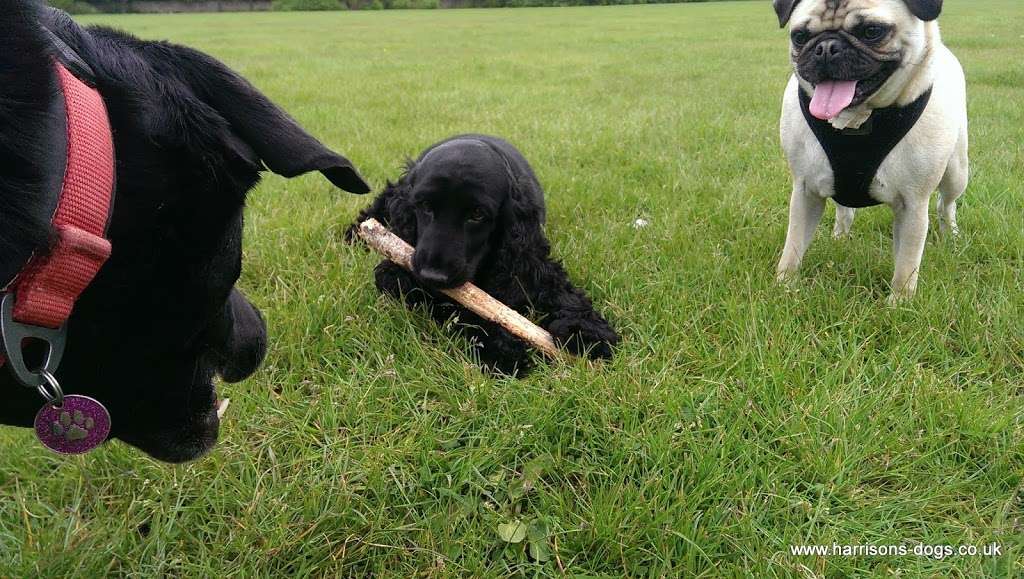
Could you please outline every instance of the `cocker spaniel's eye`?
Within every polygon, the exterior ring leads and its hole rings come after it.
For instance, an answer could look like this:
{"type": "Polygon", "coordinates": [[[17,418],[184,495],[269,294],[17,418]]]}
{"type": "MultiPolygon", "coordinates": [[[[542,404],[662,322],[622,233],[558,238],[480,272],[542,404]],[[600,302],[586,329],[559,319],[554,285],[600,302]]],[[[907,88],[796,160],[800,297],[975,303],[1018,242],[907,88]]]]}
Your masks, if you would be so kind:
{"type": "Polygon", "coordinates": [[[487,216],[485,212],[479,209],[475,209],[467,216],[467,221],[471,223],[480,223],[486,220],[487,216]]]}

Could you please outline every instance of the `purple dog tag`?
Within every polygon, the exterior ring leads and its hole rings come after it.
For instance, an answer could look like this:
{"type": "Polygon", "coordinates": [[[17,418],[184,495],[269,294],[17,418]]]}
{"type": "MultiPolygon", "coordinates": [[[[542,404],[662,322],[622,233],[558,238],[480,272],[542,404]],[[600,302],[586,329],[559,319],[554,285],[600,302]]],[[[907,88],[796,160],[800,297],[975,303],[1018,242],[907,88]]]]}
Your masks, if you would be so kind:
{"type": "Polygon", "coordinates": [[[111,428],[111,419],[108,411],[100,402],[88,397],[76,395],[64,396],[62,408],[58,408],[48,403],[38,413],[35,420],[35,428],[38,439],[48,448],[60,454],[74,455],[87,453],[100,446],[109,436],[111,428]]]}

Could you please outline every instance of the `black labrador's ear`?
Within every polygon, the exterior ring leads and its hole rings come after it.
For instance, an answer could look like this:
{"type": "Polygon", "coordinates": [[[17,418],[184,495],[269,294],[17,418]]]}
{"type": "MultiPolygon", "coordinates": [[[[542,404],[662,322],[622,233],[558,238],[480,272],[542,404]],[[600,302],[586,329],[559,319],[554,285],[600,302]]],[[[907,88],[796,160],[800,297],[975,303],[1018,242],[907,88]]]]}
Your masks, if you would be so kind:
{"type": "Polygon", "coordinates": [[[780,27],[785,27],[789,22],[793,12],[801,0],[773,0],[773,6],[778,16],[780,27]]]}
{"type": "Polygon", "coordinates": [[[915,16],[923,21],[932,21],[938,19],[941,13],[943,5],[943,0],[904,0],[910,10],[915,16]]]}
{"type": "Polygon", "coordinates": [[[165,45],[174,51],[174,66],[185,75],[184,79],[202,98],[230,123],[232,130],[250,146],[270,171],[289,178],[318,170],[337,187],[353,193],[366,194],[371,188],[348,159],[330,150],[307,132],[291,117],[242,77],[212,57],[185,47],[165,45]]]}

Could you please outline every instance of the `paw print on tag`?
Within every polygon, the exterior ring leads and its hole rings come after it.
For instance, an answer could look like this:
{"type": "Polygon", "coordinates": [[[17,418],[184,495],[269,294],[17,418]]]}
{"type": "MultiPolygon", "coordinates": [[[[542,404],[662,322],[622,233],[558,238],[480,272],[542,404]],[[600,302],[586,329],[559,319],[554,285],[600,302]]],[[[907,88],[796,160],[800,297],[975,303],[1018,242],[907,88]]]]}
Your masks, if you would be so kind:
{"type": "Polygon", "coordinates": [[[78,395],[66,395],[63,400],[63,405],[57,407],[47,403],[37,414],[35,422],[36,436],[46,447],[60,454],[83,454],[101,446],[111,433],[111,420],[109,412],[101,403],[89,397],[78,395]]]}
{"type": "Polygon", "coordinates": [[[65,411],[61,412],[59,419],[52,423],[52,431],[55,436],[62,437],[68,442],[72,442],[83,440],[88,437],[89,432],[95,425],[94,418],[85,416],[79,409],[72,412],[65,411]]]}

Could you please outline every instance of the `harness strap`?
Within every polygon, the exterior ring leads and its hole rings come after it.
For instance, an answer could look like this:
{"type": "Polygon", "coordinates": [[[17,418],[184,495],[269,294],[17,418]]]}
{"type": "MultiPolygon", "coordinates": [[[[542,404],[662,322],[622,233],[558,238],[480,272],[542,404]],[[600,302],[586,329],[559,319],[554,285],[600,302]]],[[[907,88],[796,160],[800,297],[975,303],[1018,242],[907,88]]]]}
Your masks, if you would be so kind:
{"type": "Polygon", "coordinates": [[[931,87],[912,103],[905,107],[891,107],[875,110],[862,128],[857,130],[836,130],[829,122],[814,118],[809,109],[811,98],[802,89],[798,88],[801,109],[806,121],[827,155],[834,174],[834,201],[840,205],[851,208],[862,208],[882,204],[870,196],[871,186],[882,163],[917,123],[929,103],[932,92],[931,87]]]}

